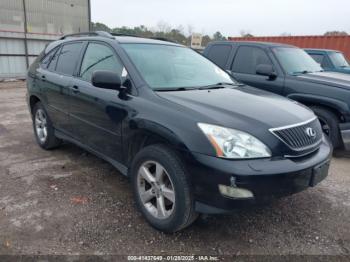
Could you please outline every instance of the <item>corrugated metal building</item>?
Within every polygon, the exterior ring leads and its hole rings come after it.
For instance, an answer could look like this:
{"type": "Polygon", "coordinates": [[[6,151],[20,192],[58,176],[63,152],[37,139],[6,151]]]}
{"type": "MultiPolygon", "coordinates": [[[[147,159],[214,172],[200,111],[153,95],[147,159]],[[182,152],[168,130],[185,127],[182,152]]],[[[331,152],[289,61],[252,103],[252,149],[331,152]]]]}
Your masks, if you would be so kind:
{"type": "Polygon", "coordinates": [[[87,31],[89,30],[91,18],[90,11],[90,0],[0,0],[0,78],[21,78],[25,77],[27,67],[43,49],[48,42],[56,39],[65,34],[87,31]]]}
{"type": "Polygon", "coordinates": [[[347,58],[350,59],[350,36],[345,36],[279,36],[245,37],[229,37],[229,41],[256,41],[271,42],[288,44],[296,46],[302,48],[313,48],[328,49],[332,49],[342,51],[347,58]]]}

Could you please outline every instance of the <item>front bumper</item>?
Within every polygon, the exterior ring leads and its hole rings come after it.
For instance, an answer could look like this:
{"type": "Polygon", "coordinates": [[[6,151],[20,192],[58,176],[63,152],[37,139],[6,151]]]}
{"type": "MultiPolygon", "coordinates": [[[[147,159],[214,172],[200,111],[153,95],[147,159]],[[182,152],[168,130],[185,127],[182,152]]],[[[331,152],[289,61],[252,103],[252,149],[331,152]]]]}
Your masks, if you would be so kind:
{"type": "Polygon", "coordinates": [[[328,173],[328,168],[332,153],[332,149],[327,139],[324,138],[320,147],[317,151],[309,155],[298,158],[279,158],[244,160],[229,160],[196,153],[193,154],[193,159],[187,163],[187,167],[191,175],[195,193],[196,205],[196,211],[203,213],[221,213],[229,211],[237,207],[244,207],[248,205],[266,201],[299,192],[308,188],[323,180],[328,173]],[[234,199],[223,196],[219,191],[218,185],[222,185],[231,186],[233,179],[235,182],[235,186],[249,190],[253,193],[253,197],[245,199],[234,199]],[[320,165],[324,170],[324,175],[316,181],[313,182],[316,170],[320,165]]]}
{"type": "Polygon", "coordinates": [[[350,151],[350,123],[342,123],[339,125],[343,142],[345,150],[346,150],[350,151]]]}

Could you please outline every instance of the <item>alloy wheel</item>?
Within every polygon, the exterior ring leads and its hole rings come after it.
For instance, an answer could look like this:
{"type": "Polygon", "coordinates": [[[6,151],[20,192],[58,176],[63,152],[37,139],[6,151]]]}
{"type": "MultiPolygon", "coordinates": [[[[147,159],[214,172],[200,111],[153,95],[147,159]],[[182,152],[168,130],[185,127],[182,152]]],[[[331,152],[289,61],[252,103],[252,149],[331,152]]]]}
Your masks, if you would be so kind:
{"type": "Polygon", "coordinates": [[[35,120],[35,124],[36,134],[41,144],[45,143],[48,134],[47,130],[47,119],[46,114],[42,109],[38,109],[36,112],[34,122],[35,120]]]}
{"type": "Polygon", "coordinates": [[[168,173],[163,166],[159,163],[155,161],[148,161],[143,163],[139,169],[137,177],[138,189],[138,193],[143,204],[146,210],[153,216],[158,219],[165,219],[169,217],[173,213],[175,206],[175,192],[173,184],[170,177],[168,173]]]}

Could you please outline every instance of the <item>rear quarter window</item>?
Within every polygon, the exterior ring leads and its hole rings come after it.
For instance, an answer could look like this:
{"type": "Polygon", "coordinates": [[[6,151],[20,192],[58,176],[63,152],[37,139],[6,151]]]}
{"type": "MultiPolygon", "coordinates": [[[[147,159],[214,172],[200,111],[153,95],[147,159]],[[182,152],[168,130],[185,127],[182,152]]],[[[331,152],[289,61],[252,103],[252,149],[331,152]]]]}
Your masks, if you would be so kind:
{"type": "Polygon", "coordinates": [[[222,68],[225,68],[227,62],[232,49],[232,46],[230,45],[213,45],[209,50],[207,56],[210,60],[222,68]]]}
{"type": "Polygon", "coordinates": [[[59,50],[59,46],[57,47],[56,47],[48,53],[41,58],[40,65],[41,67],[46,69],[47,68],[48,68],[51,61],[58,51],[59,50]]]}

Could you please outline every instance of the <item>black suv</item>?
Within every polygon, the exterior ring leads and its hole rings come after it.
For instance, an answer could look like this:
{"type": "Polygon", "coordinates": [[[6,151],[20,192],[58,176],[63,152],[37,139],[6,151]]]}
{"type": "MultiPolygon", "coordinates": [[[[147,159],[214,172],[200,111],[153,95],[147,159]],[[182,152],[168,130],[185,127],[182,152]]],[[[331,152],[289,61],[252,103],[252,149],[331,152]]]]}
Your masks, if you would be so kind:
{"type": "Polygon", "coordinates": [[[260,90],[239,84],[220,68],[193,50],[171,42],[127,36],[113,36],[103,32],[67,36],[49,45],[30,67],[28,74],[28,100],[37,142],[43,149],[51,149],[58,146],[63,141],[69,141],[108,161],[123,174],[130,177],[137,206],[149,223],[157,229],[167,232],[172,232],[182,229],[194,221],[198,213],[220,213],[264,199],[285,196],[315,185],[327,176],[332,148],[323,134],[318,120],[312,111],[288,99],[260,90]]]}
{"type": "Polygon", "coordinates": [[[230,71],[237,80],[248,85],[288,97],[301,103],[311,108],[319,118],[324,132],[329,136],[334,148],[344,148],[350,151],[350,76],[344,74],[333,72],[323,72],[322,68],[303,50],[294,46],[264,42],[242,41],[233,42],[223,41],[210,43],[204,51],[204,55],[222,68],[230,71]]]}

